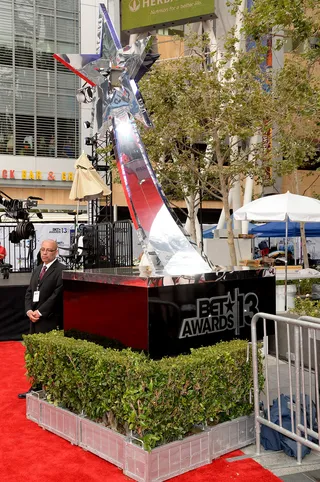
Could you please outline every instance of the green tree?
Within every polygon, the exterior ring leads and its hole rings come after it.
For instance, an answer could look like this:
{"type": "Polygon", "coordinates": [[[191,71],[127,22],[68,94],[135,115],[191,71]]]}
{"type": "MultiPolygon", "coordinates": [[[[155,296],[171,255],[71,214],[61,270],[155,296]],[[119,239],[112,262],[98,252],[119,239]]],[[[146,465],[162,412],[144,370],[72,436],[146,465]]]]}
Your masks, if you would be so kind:
{"type": "MultiPolygon", "coordinates": [[[[253,39],[260,39],[267,35],[273,36],[273,44],[274,48],[281,48],[283,44],[289,40],[292,42],[292,51],[301,54],[301,46],[305,47],[302,55],[309,61],[314,62],[320,59],[320,5],[318,0],[254,0],[251,9],[245,13],[244,28],[245,35],[250,35],[253,39]]],[[[238,8],[239,0],[229,3],[235,11],[238,8]]]]}
{"type": "MultiPolygon", "coordinates": [[[[315,140],[320,133],[317,123],[319,116],[319,86],[308,66],[289,60],[269,84],[268,74],[260,69],[264,49],[260,45],[248,52],[240,52],[230,65],[227,58],[222,65],[208,60],[204,46],[208,39],[203,38],[192,39],[192,47],[189,51],[190,55],[175,60],[159,63],[141,85],[146,104],[153,117],[155,128],[144,133],[143,137],[151,160],[164,187],[170,186],[171,192],[176,196],[182,195],[195,201],[189,212],[194,211],[198,193],[200,188],[214,197],[222,200],[226,215],[230,252],[232,263],[236,263],[228,194],[237,176],[251,176],[261,183],[272,183],[271,168],[273,175],[289,173],[301,165],[307,156],[315,152],[315,140]],[[260,140],[254,144],[250,152],[248,140],[258,134],[260,140]],[[230,141],[234,139],[237,143],[236,150],[230,141]]],[[[194,227],[190,234],[195,233],[194,227]]]]}

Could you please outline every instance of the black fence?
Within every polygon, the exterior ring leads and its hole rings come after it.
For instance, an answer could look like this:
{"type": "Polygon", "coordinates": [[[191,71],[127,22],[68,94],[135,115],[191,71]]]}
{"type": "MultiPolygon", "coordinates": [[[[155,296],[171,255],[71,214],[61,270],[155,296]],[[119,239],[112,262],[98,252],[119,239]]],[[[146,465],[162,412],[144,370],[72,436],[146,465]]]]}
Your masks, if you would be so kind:
{"type": "Polygon", "coordinates": [[[16,224],[12,225],[0,225],[0,245],[4,247],[6,251],[6,255],[3,262],[11,264],[12,268],[11,269],[12,272],[31,272],[33,269],[33,256],[35,248],[35,239],[27,240],[23,240],[18,243],[13,243],[9,241],[9,237],[10,233],[16,229],[16,224]]]}
{"type": "Polygon", "coordinates": [[[114,222],[101,223],[96,225],[86,225],[83,229],[83,258],[84,268],[96,268],[125,267],[132,266],[133,260],[132,233],[132,226],[131,221],[118,221],[114,222]]]}
{"type": "MultiPolygon", "coordinates": [[[[132,266],[133,262],[132,229],[131,221],[119,221],[115,222],[110,222],[93,225],[86,225],[82,228],[83,240],[82,238],[83,249],[79,249],[78,245],[79,239],[73,245],[70,249],[68,254],[63,255],[64,251],[60,251],[60,256],[63,263],[69,268],[96,268],[125,267],[132,266]]],[[[36,264],[36,238],[28,240],[23,240],[19,243],[13,243],[9,241],[9,235],[16,227],[16,225],[0,225],[0,245],[4,247],[6,251],[6,256],[3,262],[11,264],[12,267],[11,272],[31,272],[36,264]]]]}

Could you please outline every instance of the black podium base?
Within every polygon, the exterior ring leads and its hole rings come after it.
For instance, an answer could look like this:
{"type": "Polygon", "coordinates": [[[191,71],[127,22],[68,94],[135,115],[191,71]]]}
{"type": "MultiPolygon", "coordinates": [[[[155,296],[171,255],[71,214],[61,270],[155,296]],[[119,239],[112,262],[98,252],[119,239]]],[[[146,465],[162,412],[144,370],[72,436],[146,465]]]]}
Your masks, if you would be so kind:
{"type": "Polygon", "coordinates": [[[29,331],[29,320],[25,313],[25,305],[24,307],[25,294],[30,281],[31,273],[11,273],[9,278],[4,279],[0,276],[0,297],[1,301],[0,320],[0,341],[17,340],[21,340],[23,334],[27,334],[29,331]]]}
{"type": "Polygon", "coordinates": [[[211,273],[193,277],[141,276],[138,269],[130,268],[120,268],[69,272],[64,272],[64,326],[66,330],[74,329],[108,337],[118,340],[126,346],[147,351],[154,358],[189,352],[191,348],[215,344],[219,341],[238,338],[251,340],[251,320],[254,314],[260,311],[275,314],[275,277],[267,270],[238,270],[221,273],[211,273]]]}

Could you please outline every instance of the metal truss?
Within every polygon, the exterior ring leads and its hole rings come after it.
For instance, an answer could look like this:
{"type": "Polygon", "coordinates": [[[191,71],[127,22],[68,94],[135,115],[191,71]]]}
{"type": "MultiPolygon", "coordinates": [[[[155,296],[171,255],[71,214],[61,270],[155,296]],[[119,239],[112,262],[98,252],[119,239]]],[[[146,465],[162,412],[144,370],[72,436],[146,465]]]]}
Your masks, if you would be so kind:
{"type": "Polygon", "coordinates": [[[105,139],[99,139],[97,134],[90,138],[86,138],[86,144],[92,146],[92,151],[91,156],[88,156],[93,166],[99,173],[111,191],[110,195],[105,197],[103,201],[100,199],[93,200],[88,203],[88,221],[91,225],[108,222],[113,222],[112,189],[112,170],[108,160],[108,152],[107,154],[106,149],[111,143],[110,133],[107,133],[105,139]]]}

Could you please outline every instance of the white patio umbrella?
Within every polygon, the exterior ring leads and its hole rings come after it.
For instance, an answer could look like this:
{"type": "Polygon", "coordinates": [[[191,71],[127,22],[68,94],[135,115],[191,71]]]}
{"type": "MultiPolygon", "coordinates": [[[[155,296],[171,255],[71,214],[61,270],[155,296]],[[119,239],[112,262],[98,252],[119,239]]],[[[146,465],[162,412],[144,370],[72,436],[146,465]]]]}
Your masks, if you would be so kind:
{"type": "Polygon", "coordinates": [[[92,165],[84,151],[74,164],[75,170],[75,174],[69,197],[69,199],[78,201],[77,205],[76,224],[76,228],[77,230],[79,205],[79,201],[89,201],[100,197],[109,195],[111,192],[110,188],[106,185],[104,181],[92,165]]]}
{"type": "Polygon", "coordinates": [[[287,272],[288,238],[288,220],[296,222],[320,222],[320,201],[310,197],[293,194],[289,192],[282,194],[269,196],[260,198],[245,205],[233,213],[235,219],[245,221],[286,221],[285,240],[285,311],[287,308],[287,272]]]}

